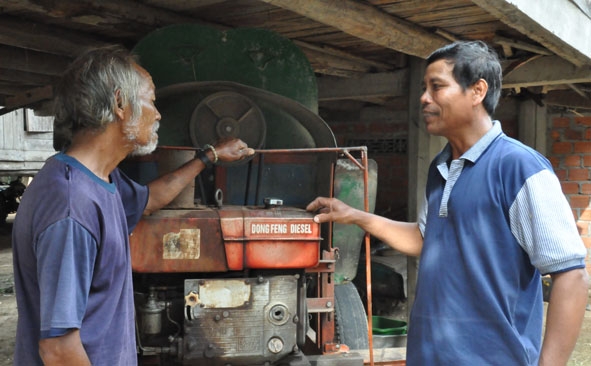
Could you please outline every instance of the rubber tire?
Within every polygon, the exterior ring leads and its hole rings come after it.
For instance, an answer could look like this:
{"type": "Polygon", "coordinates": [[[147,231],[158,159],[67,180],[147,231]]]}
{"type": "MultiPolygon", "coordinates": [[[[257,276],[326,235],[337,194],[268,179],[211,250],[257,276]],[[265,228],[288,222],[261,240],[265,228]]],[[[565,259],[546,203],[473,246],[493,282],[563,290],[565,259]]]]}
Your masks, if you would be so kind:
{"type": "Polygon", "coordinates": [[[335,285],[334,289],[335,297],[335,329],[338,341],[343,344],[347,345],[351,350],[360,349],[368,349],[369,345],[368,334],[368,328],[367,315],[359,294],[354,284],[350,282],[345,284],[335,285]]]}

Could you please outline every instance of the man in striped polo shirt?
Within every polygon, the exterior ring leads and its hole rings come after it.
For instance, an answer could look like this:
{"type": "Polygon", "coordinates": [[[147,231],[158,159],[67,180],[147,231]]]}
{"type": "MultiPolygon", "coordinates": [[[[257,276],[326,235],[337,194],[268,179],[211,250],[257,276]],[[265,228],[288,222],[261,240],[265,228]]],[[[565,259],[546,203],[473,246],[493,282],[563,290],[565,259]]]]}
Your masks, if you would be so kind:
{"type": "Polygon", "coordinates": [[[428,58],[421,101],[426,129],[430,134],[446,137],[448,144],[430,164],[425,201],[417,223],[397,222],[352,208],[337,200],[320,197],[308,205],[309,211],[319,211],[315,221],[355,224],[406,255],[420,256],[418,282],[409,324],[407,359],[408,365],[565,365],[576,343],[586,306],[588,281],[584,260],[586,253],[571,211],[549,161],[536,151],[505,135],[499,122],[491,119],[500,97],[502,70],[496,54],[482,42],[455,42],[436,51],[428,58]],[[542,340],[543,312],[540,274],[550,274],[553,280],[543,344],[542,340]]]}

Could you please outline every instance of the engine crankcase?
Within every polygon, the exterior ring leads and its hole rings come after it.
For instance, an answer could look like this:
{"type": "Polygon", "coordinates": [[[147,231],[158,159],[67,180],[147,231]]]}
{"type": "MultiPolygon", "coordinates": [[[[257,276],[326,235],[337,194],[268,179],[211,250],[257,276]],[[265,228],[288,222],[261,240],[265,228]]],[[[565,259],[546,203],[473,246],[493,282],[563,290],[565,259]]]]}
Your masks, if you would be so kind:
{"type": "Polygon", "coordinates": [[[247,365],[272,363],[297,350],[297,340],[298,326],[306,317],[298,313],[298,289],[301,281],[298,275],[232,279],[191,279],[185,281],[185,313],[183,347],[183,362],[204,365],[247,365]]]}

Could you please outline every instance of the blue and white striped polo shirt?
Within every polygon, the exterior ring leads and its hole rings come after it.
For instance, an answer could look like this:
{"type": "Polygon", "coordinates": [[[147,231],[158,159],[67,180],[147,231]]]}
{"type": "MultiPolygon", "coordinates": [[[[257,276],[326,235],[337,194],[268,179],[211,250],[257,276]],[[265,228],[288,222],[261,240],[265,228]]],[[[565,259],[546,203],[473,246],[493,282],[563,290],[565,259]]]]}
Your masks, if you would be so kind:
{"type": "Polygon", "coordinates": [[[536,151],[503,134],[499,122],[495,121],[491,130],[457,160],[451,160],[451,149],[449,145],[435,158],[429,170],[425,206],[418,222],[424,239],[420,262],[416,297],[410,320],[407,358],[409,365],[511,365],[536,365],[538,360],[541,340],[543,311],[540,273],[553,273],[584,267],[585,249],[576,227],[571,210],[548,160],[536,151]]]}

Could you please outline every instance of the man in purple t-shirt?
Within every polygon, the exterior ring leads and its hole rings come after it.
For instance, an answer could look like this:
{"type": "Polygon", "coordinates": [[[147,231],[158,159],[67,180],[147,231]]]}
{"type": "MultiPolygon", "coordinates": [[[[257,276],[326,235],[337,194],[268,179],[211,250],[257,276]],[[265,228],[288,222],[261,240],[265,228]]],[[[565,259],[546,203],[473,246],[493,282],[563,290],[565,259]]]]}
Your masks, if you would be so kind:
{"type": "Polygon", "coordinates": [[[117,47],[107,47],[88,51],[75,60],[65,73],[56,91],[55,105],[54,146],[61,152],[49,159],[23,195],[13,228],[13,245],[15,284],[19,314],[14,359],[17,365],[65,364],[86,365],[133,365],[137,363],[136,353],[131,265],[128,236],[142,216],[165,206],[208,165],[218,161],[236,161],[255,153],[237,138],[198,153],[196,158],[170,173],[145,186],[135,183],[118,170],[117,166],[127,155],[143,155],[152,152],[157,144],[160,115],[155,105],[155,87],[148,72],[140,66],[129,52],[117,47]]]}

